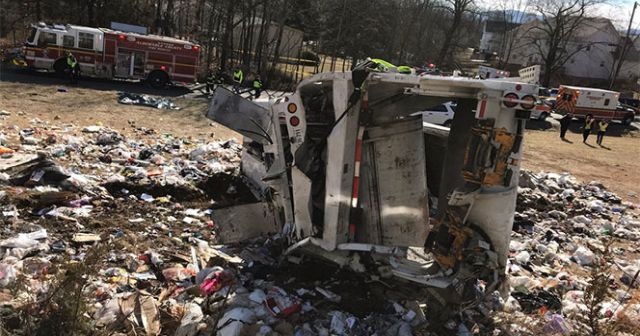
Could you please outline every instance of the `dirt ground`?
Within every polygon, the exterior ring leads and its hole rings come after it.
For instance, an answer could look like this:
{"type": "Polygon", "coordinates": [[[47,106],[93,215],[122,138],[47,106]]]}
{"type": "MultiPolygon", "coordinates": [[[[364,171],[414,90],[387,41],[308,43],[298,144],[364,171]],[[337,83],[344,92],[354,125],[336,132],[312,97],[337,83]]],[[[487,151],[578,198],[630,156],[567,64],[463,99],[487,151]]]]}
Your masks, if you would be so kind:
{"type": "MultiPolygon", "coordinates": [[[[575,121],[566,137],[570,142],[561,141],[558,130],[529,130],[525,136],[525,147],[523,163],[524,167],[535,172],[541,171],[568,172],[583,182],[599,181],[624,199],[636,203],[640,202],[640,135],[636,132],[613,136],[606,136],[603,142],[603,147],[597,146],[595,134],[590,135],[586,145],[582,141],[582,136],[578,127],[578,121],[575,121]]],[[[613,123],[610,127],[623,127],[613,123]]]]}
{"type": "Polygon", "coordinates": [[[98,124],[112,128],[126,134],[131,134],[132,126],[150,128],[161,134],[167,133],[183,137],[222,139],[239,136],[226,128],[213,123],[204,116],[209,101],[202,96],[192,94],[184,95],[188,92],[182,88],[171,88],[164,90],[154,90],[139,83],[92,80],[83,80],[77,85],[69,85],[61,80],[43,75],[17,75],[13,73],[0,71],[0,110],[10,111],[11,116],[1,123],[3,127],[13,126],[24,127],[31,127],[31,121],[36,118],[58,126],[69,124],[85,126],[98,124]],[[118,91],[168,96],[181,110],[168,110],[141,106],[125,105],[117,103],[118,91]],[[68,92],[58,92],[62,88],[68,92]]]}
{"type": "MultiPolygon", "coordinates": [[[[162,91],[152,90],[138,83],[88,80],[82,82],[77,86],[69,86],[57,79],[39,75],[19,75],[0,71],[0,110],[7,110],[13,114],[1,123],[2,127],[29,127],[35,118],[57,125],[74,124],[80,126],[99,124],[113,128],[125,134],[132,134],[132,125],[153,129],[160,134],[168,133],[178,136],[190,136],[194,138],[227,139],[233,136],[240,140],[237,134],[204,118],[204,112],[208,102],[206,98],[191,94],[184,96],[184,90],[174,88],[162,91]],[[116,98],[118,90],[170,96],[181,110],[163,110],[146,107],[123,105],[118,103],[116,98]],[[66,88],[68,92],[57,92],[60,87],[66,88]]],[[[560,141],[557,130],[550,128],[543,130],[528,130],[525,139],[524,167],[534,171],[569,172],[582,181],[600,181],[625,199],[636,203],[640,202],[640,136],[638,132],[629,133],[616,131],[623,126],[611,124],[614,136],[606,136],[603,147],[595,145],[595,134],[589,140],[590,145],[583,144],[578,124],[576,120],[567,137],[572,143],[560,141]]]]}

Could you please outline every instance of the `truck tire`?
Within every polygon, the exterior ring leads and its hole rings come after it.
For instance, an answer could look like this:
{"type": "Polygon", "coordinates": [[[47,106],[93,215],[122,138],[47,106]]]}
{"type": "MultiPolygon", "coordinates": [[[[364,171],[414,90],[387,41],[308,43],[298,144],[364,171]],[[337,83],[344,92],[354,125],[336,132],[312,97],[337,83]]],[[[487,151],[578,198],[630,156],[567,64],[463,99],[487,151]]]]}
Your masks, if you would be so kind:
{"type": "Polygon", "coordinates": [[[547,112],[543,112],[539,115],[538,120],[541,121],[545,121],[549,115],[547,112]]]}
{"type": "Polygon", "coordinates": [[[631,124],[634,120],[634,116],[627,116],[622,120],[622,124],[626,126],[632,125],[631,124]]]}
{"type": "Polygon", "coordinates": [[[65,58],[59,58],[61,59],[56,60],[54,64],[53,63],[53,68],[57,76],[61,77],[65,77],[66,75],[66,71],[68,67],[67,63],[65,58]]]}
{"type": "Polygon", "coordinates": [[[450,119],[446,120],[443,124],[443,126],[448,127],[450,127],[452,123],[452,121],[453,120],[450,119]]]}
{"type": "Polygon", "coordinates": [[[169,82],[169,77],[165,72],[158,70],[154,70],[156,71],[153,71],[148,75],[147,80],[153,88],[160,89],[160,88],[164,88],[169,82]]]}

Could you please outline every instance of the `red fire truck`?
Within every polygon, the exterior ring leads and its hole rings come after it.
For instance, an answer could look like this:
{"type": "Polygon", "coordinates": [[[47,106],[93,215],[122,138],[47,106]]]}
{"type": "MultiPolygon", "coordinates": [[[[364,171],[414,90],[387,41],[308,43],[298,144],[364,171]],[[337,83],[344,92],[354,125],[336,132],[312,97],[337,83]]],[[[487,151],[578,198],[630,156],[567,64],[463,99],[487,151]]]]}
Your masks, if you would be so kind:
{"type": "Polygon", "coordinates": [[[78,61],[82,75],[104,78],[115,78],[147,80],[153,87],[162,87],[171,82],[195,82],[200,52],[200,45],[176,38],[113,30],[105,28],[96,28],[72,25],[52,25],[40,23],[33,26],[24,48],[24,57],[30,68],[54,71],[62,75],[67,67],[65,53],[70,50],[78,61]]]}

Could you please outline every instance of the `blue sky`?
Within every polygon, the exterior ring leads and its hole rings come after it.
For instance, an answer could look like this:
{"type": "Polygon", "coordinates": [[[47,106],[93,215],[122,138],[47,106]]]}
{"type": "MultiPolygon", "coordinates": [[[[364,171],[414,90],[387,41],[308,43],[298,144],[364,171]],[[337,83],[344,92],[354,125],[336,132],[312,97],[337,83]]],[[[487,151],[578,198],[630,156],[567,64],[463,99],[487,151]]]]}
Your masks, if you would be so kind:
{"type": "MultiPolygon", "coordinates": [[[[595,5],[591,10],[592,11],[591,15],[609,18],[616,27],[621,30],[626,30],[627,28],[633,7],[634,0],[606,0],[603,3],[595,5]]],[[[504,8],[516,10],[531,11],[531,9],[527,7],[527,0],[476,0],[476,4],[480,7],[490,10],[500,10],[504,8]]],[[[634,19],[633,28],[640,29],[640,6],[634,19]]]]}

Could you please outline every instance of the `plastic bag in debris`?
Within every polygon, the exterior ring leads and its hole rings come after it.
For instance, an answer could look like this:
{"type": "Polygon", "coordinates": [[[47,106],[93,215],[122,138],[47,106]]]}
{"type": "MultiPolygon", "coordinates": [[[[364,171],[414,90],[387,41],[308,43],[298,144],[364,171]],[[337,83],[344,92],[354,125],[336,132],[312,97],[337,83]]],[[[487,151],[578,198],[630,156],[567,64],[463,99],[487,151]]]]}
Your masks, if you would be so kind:
{"type": "Polygon", "coordinates": [[[96,144],[101,146],[114,145],[122,141],[122,137],[117,133],[113,132],[109,132],[107,133],[103,133],[99,134],[96,140],[96,144]]]}
{"type": "Polygon", "coordinates": [[[535,311],[544,307],[545,310],[559,311],[562,307],[562,303],[557,295],[547,291],[543,290],[539,290],[529,293],[515,292],[511,294],[518,302],[522,308],[522,311],[526,313],[531,313],[535,311]]]}
{"type": "Polygon", "coordinates": [[[560,334],[568,334],[571,330],[569,326],[562,315],[556,314],[547,314],[545,317],[546,322],[543,328],[544,333],[549,334],[555,335],[560,334]]]}
{"type": "Polygon", "coordinates": [[[236,336],[241,335],[246,325],[250,325],[256,322],[256,317],[253,311],[246,308],[239,307],[227,311],[219,321],[217,325],[217,336],[236,336]]]}
{"type": "Polygon", "coordinates": [[[175,332],[175,336],[192,336],[196,335],[199,330],[199,326],[204,316],[201,308],[198,304],[192,303],[187,303],[184,308],[184,314],[180,322],[180,325],[175,332]]]}
{"type": "Polygon", "coordinates": [[[517,263],[523,265],[529,263],[531,257],[529,252],[525,250],[521,251],[515,256],[515,259],[517,263]]]}
{"type": "Polygon", "coordinates": [[[46,229],[42,229],[37,231],[29,233],[19,233],[16,237],[10,238],[0,241],[0,247],[7,248],[21,248],[25,249],[37,246],[40,242],[37,240],[45,239],[48,237],[46,229]]]}
{"type": "Polygon", "coordinates": [[[5,263],[1,264],[0,265],[0,287],[5,287],[10,284],[14,282],[16,279],[16,270],[14,266],[9,264],[3,264],[5,263]]]}
{"type": "Polygon", "coordinates": [[[152,97],[147,95],[131,93],[127,92],[118,92],[118,102],[122,104],[137,105],[147,106],[156,108],[161,109],[179,109],[170,99],[164,98],[160,98],[152,97]]]}
{"type": "Polygon", "coordinates": [[[330,324],[330,331],[335,334],[340,335],[346,334],[347,330],[353,326],[349,326],[347,320],[347,316],[342,312],[338,311],[334,311],[329,314],[332,316],[330,324]]]}
{"type": "Polygon", "coordinates": [[[595,254],[589,249],[583,246],[579,246],[574,252],[573,257],[578,264],[582,266],[587,266],[592,265],[595,260],[595,254]]]}
{"type": "Polygon", "coordinates": [[[222,269],[221,267],[214,267],[210,268],[206,268],[200,271],[196,276],[196,282],[199,286],[203,293],[210,295],[220,290],[224,287],[231,285],[235,282],[235,277],[232,271],[222,269]]]}

